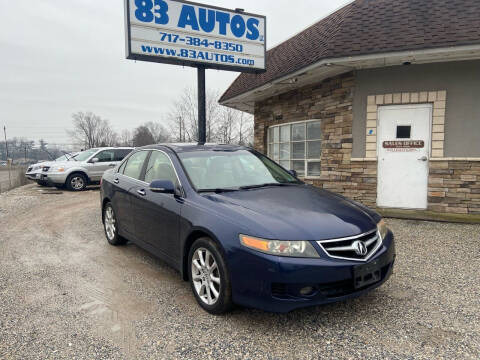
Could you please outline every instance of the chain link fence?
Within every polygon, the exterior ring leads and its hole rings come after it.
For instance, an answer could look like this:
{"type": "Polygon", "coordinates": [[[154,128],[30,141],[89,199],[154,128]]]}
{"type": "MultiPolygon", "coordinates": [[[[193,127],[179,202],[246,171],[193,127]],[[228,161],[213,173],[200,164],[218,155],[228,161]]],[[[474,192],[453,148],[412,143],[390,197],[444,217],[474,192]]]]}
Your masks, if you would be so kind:
{"type": "Polygon", "coordinates": [[[0,193],[8,191],[17,187],[25,185],[29,183],[29,180],[25,177],[25,173],[28,167],[22,166],[12,166],[6,165],[8,166],[0,166],[0,193]]]}

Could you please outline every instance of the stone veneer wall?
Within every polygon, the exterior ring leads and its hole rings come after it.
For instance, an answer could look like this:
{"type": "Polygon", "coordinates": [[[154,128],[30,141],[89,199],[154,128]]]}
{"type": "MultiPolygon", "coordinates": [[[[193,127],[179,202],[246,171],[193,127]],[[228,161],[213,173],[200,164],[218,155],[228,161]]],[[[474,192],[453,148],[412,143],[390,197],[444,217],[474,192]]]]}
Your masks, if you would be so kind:
{"type": "Polygon", "coordinates": [[[480,160],[476,161],[447,160],[445,161],[430,161],[429,189],[428,200],[429,206],[429,210],[437,212],[447,213],[470,214],[480,214],[480,160]]]}
{"type": "MultiPolygon", "coordinates": [[[[376,207],[377,189],[377,158],[351,159],[353,139],[352,131],[353,115],[352,107],[355,81],[353,72],[329,79],[313,86],[308,86],[275,96],[255,104],[254,145],[257,150],[267,154],[267,129],[271,126],[298,121],[318,119],[322,120],[322,155],[321,176],[303,179],[308,183],[336,192],[371,207],[376,207]]],[[[431,211],[446,213],[480,214],[480,161],[458,161],[458,159],[437,159],[430,162],[429,189],[428,204],[431,211]]],[[[435,95],[443,100],[444,92],[435,95]]],[[[410,102],[414,101],[410,95],[410,102]]]]}
{"type": "Polygon", "coordinates": [[[303,179],[308,183],[336,192],[355,200],[360,201],[368,206],[375,206],[376,201],[377,166],[375,161],[351,162],[353,138],[352,131],[353,114],[352,107],[353,102],[354,80],[354,74],[350,73],[329,79],[314,86],[309,86],[279,95],[257,103],[255,107],[254,145],[257,150],[263,153],[267,153],[267,131],[268,127],[285,123],[314,119],[320,119],[322,126],[322,141],[321,176],[303,179]]]}

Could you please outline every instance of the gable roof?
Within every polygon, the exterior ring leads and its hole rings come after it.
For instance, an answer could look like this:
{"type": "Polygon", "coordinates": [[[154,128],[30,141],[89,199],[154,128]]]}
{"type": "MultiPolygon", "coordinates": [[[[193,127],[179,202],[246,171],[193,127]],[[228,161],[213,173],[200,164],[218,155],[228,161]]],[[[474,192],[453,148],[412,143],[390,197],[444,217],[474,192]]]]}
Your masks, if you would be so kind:
{"type": "Polygon", "coordinates": [[[237,78],[220,98],[220,103],[266,84],[271,81],[295,72],[324,59],[332,59],[341,57],[449,47],[476,44],[480,44],[480,0],[356,0],[277,46],[267,52],[267,72],[260,74],[242,74],[237,78]]]}

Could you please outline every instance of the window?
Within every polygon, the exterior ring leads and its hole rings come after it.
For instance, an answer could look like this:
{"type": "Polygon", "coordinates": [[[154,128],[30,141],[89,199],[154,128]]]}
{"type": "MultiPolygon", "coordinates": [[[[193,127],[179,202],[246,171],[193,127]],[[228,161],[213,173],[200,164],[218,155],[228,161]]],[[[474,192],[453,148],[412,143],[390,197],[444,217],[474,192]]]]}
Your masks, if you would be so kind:
{"type": "Polygon", "coordinates": [[[125,166],[123,174],[126,176],[139,180],[141,180],[141,175],[144,163],[146,158],[148,154],[148,151],[139,151],[131,156],[128,160],[125,166]]]}
{"type": "Polygon", "coordinates": [[[133,150],[131,149],[116,149],[115,152],[115,157],[114,161],[121,161],[133,150]]]}
{"type": "Polygon", "coordinates": [[[78,161],[85,161],[97,152],[100,149],[97,149],[93,148],[95,149],[90,149],[79,153],[75,158],[78,161]]]}
{"type": "Polygon", "coordinates": [[[114,150],[105,150],[103,151],[102,151],[95,156],[96,159],[97,157],[99,161],[97,161],[101,163],[104,162],[113,162],[115,157],[114,150]]]}
{"type": "Polygon", "coordinates": [[[321,122],[316,120],[277,126],[273,126],[268,129],[268,156],[278,162],[285,168],[289,170],[295,170],[299,176],[320,176],[321,172],[321,155],[322,137],[321,122]]]}
{"type": "Polygon", "coordinates": [[[177,181],[176,173],[167,155],[159,151],[153,151],[151,155],[146,169],[145,178],[145,182],[150,183],[155,180],[170,180],[175,185],[177,181]]]}
{"type": "Polygon", "coordinates": [[[397,133],[396,138],[399,139],[410,139],[411,137],[411,126],[397,126],[397,133]]]}

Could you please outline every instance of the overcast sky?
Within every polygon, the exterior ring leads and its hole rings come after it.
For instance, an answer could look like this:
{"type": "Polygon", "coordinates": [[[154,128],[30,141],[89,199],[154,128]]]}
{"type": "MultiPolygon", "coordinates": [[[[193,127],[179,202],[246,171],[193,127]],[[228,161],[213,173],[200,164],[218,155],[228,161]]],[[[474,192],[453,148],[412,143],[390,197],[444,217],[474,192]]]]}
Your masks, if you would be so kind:
{"type": "MultiPolygon", "coordinates": [[[[8,137],[25,137],[36,140],[43,138],[52,143],[62,144],[71,142],[65,131],[71,124],[71,114],[78,111],[91,111],[110,120],[114,128],[119,131],[125,128],[132,129],[146,121],[163,121],[174,99],[186,86],[196,86],[196,69],[152,63],[125,60],[123,0],[34,0],[12,1],[0,0],[0,126],[6,125],[8,137]]],[[[247,12],[267,15],[268,49],[274,46],[350,1],[346,0],[321,1],[317,0],[207,0],[203,3],[229,8],[243,7],[247,12]]],[[[239,73],[208,70],[207,75],[207,87],[223,92],[239,73]]]]}

